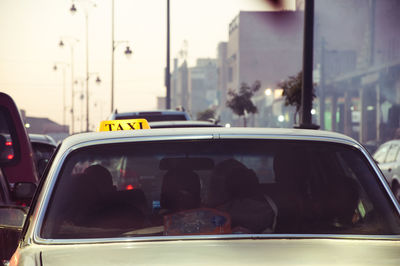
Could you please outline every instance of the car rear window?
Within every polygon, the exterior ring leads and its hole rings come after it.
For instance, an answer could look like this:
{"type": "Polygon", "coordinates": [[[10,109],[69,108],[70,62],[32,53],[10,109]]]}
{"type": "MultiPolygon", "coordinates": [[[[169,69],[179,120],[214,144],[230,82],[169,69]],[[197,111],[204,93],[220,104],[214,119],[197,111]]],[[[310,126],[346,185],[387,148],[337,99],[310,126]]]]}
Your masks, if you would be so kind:
{"type": "Polygon", "coordinates": [[[161,236],[248,234],[332,234],[377,235],[399,234],[400,228],[399,218],[393,204],[368,161],[359,150],[346,145],[311,141],[251,140],[197,140],[190,141],[147,142],[92,146],[76,150],[67,158],[53,192],[41,231],[41,237],[47,239],[58,239],[161,236]]]}
{"type": "Polygon", "coordinates": [[[152,115],[146,114],[148,115],[135,115],[117,116],[116,118],[117,120],[132,119],[144,118],[145,119],[149,122],[158,121],[180,121],[187,120],[187,118],[185,115],[181,114],[150,114],[152,115]]]}

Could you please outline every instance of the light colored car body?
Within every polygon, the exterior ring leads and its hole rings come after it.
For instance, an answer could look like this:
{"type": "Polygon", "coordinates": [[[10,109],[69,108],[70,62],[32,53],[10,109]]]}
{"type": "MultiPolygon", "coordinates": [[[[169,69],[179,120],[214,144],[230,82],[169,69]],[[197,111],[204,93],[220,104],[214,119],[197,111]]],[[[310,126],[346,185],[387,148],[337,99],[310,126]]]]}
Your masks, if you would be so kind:
{"type": "Polygon", "coordinates": [[[373,156],[378,163],[379,167],[383,173],[387,181],[390,185],[397,199],[400,200],[400,152],[399,154],[400,148],[400,140],[392,140],[381,144],[373,156]]]}
{"type": "Polygon", "coordinates": [[[118,145],[147,143],[183,141],[188,142],[227,140],[241,142],[249,140],[264,140],[290,142],[304,142],[342,146],[356,151],[367,164],[377,183],[378,196],[384,200],[398,221],[400,208],[379,170],[366,150],[352,139],[342,135],[330,132],[290,129],[206,128],[190,129],[177,129],[172,131],[167,129],[114,132],[84,133],[67,138],[62,144],[54,159],[46,179],[35,200],[25,227],[24,234],[19,246],[11,261],[11,265],[130,265],[134,264],[183,265],[400,265],[400,235],[396,234],[371,235],[367,234],[313,234],[309,233],[259,234],[237,234],[156,236],[68,239],[43,238],[41,231],[46,218],[46,213],[53,202],[51,197],[56,188],[59,176],[69,157],[81,149],[104,145],[118,145]]]}

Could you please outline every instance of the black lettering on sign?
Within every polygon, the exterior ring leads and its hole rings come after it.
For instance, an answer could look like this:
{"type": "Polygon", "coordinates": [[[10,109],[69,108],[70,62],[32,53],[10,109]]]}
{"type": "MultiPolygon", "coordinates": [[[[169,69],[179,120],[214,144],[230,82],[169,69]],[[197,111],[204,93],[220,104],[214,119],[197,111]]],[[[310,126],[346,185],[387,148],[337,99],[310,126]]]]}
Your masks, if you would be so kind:
{"type": "Polygon", "coordinates": [[[118,124],[118,128],[116,129],[120,130],[124,130],[121,124],[118,124]]]}
{"type": "Polygon", "coordinates": [[[139,128],[142,129],[143,129],[143,122],[139,122],[139,128]]]}
{"type": "Polygon", "coordinates": [[[126,123],[129,125],[130,129],[135,130],[134,126],[134,122],[133,124],[129,123],[126,123]]]}
{"type": "Polygon", "coordinates": [[[104,125],[109,127],[109,131],[112,131],[112,128],[113,124],[106,124],[104,125]]]}

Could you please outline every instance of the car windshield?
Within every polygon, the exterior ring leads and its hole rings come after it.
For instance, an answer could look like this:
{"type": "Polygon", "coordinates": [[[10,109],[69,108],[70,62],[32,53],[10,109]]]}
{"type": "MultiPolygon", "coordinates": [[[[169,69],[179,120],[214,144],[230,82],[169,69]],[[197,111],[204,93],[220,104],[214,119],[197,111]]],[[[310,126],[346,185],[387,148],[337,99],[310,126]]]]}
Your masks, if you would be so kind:
{"type": "Polygon", "coordinates": [[[185,236],[241,234],[316,234],[391,235],[400,233],[400,223],[399,216],[373,169],[362,153],[354,147],[340,144],[312,141],[242,140],[210,140],[143,142],[97,145],[76,150],[68,156],[55,184],[39,235],[45,239],[61,239],[168,236],[185,236]]]}

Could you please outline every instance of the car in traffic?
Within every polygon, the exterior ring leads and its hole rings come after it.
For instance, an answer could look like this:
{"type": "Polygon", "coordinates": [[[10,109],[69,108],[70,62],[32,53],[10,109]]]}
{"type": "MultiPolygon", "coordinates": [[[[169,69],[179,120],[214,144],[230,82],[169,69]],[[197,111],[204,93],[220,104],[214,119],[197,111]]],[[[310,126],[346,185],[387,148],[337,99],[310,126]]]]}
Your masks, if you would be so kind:
{"type": "Polygon", "coordinates": [[[400,139],[391,140],[386,142],[379,146],[375,153],[373,154],[373,158],[374,158],[385,177],[387,181],[390,185],[395,196],[400,202],[400,152],[399,154],[400,146],[400,139]]]}
{"type": "Polygon", "coordinates": [[[174,110],[157,110],[145,111],[123,112],[119,112],[116,110],[109,116],[108,120],[113,120],[134,119],[138,119],[142,118],[147,120],[148,122],[159,121],[178,121],[191,120],[190,116],[186,111],[174,110]]]}
{"type": "Polygon", "coordinates": [[[123,265],[134,262],[138,264],[171,264],[238,265],[259,264],[282,265],[323,265],[333,262],[338,265],[399,265],[400,258],[400,207],[383,176],[367,151],[356,141],[339,133],[297,129],[236,128],[211,127],[203,128],[151,129],[143,122],[113,121],[107,121],[99,129],[116,131],[78,134],[65,139],[57,151],[32,203],[17,250],[10,261],[10,265],[109,265],[123,265]],[[136,175],[137,183],[131,186],[119,185],[126,172],[136,175]]]}
{"type": "Polygon", "coordinates": [[[34,134],[30,133],[29,136],[30,142],[32,146],[37,171],[39,178],[41,177],[47,164],[51,157],[57,146],[56,142],[55,141],[50,135],[42,134],[34,134]]]}
{"type": "Polygon", "coordinates": [[[31,199],[36,188],[36,184],[38,180],[32,155],[32,149],[18,109],[14,101],[9,95],[0,92],[0,224],[6,223],[11,225],[6,228],[0,226],[0,265],[3,260],[8,260],[15,250],[21,230],[18,226],[18,221],[23,221],[27,211],[27,207],[30,203],[31,199]]]}

